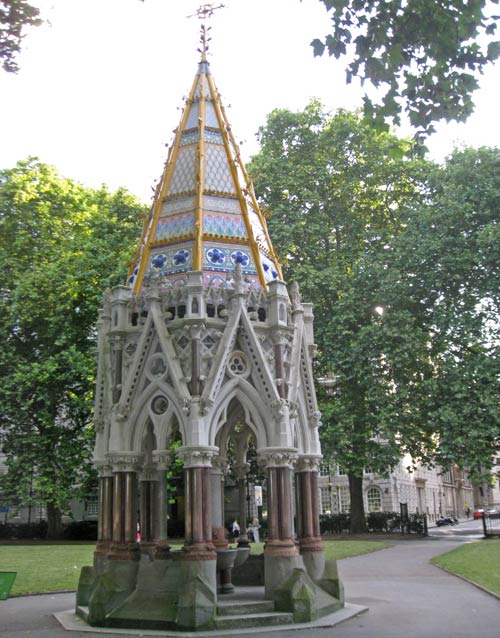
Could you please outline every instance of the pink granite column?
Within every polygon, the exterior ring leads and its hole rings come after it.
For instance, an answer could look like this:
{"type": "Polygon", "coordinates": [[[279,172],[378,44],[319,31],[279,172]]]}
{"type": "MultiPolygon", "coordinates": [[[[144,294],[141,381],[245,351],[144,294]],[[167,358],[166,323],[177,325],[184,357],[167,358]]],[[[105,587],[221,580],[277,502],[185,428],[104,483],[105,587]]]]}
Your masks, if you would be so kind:
{"type": "Polygon", "coordinates": [[[308,552],[319,552],[323,550],[322,540],[320,535],[319,520],[318,485],[318,476],[317,465],[318,461],[316,457],[301,457],[297,465],[296,478],[297,516],[297,528],[299,545],[301,553],[308,552]]]}
{"type": "Polygon", "coordinates": [[[132,453],[122,453],[117,455],[110,455],[113,466],[113,505],[112,542],[109,558],[117,560],[129,560],[138,558],[138,547],[136,539],[137,531],[137,479],[136,470],[141,457],[132,453]]]}
{"type": "Polygon", "coordinates": [[[159,517],[158,504],[159,478],[157,472],[150,468],[146,468],[140,476],[140,520],[139,522],[141,551],[149,552],[153,550],[157,547],[159,540],[159,517]]]}
{"type": "Polygon", "coordinates": [[[98,524],[98,535],[95,556],[106,556],[110,550],[112,539],[113,500],[113,478],[110,466],[102,466],[98,469],[100,474],[99,481],[99,501],[98,524]]]}
{"type": "Polygon", "coordinates": [[[267,487],[268,491],[268,539],[265,546],[264,554],[268,557],[290,557],[297,556],[298,552],[293,537],[293,514],[291,480],[291,464],[296,457],[293,452],[283,451],[277,451],[265,456],[268,473],[267,487]]]}
{"type": "Polygon", "coordinates": [[[179,448],[178,453],[185,461],[184,473],[185,499],[185,529],[184,560],[212,560],[216,558],[215,548],[212,539],[211,490],[211,468],[209,464],[213,451],[205,452],[203,448],[193,450],[189,448],[179,448]]]}

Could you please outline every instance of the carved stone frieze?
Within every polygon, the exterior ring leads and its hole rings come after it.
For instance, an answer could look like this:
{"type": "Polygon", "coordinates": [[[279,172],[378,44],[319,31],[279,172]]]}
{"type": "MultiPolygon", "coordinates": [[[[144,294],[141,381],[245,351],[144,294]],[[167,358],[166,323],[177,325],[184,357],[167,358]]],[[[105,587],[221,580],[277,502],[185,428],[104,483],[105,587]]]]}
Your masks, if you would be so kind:
{"type": "Polygon", "coordinates": [[[112,467],[110,463],[106,460],[94,460],[94,466],[98,474],[99,478],[104,478],[112,476],[112,467]]]}
{"type": "Polygon", "coordinates": [[[122,471],[127,472],[135,472],[142,468],[144,457],[143,453],[131,452],[127,452],[111,452],[106,454],[106,462],[112,466],[114,472],[118,472],[122,471]]]}
{"type": "Polygon", "coordinates": [[[212,460],[219,452],[219,448],[210,446],[204,447],[200,446],[184,447],[185,446],[177,448],[177,455],[184,460],[184,468],[195,467],[212,467],[212,460]]]}
{"type": "Polygon", "coordinates": [[[265,448],[258,450],[258,454],[259,464],[265,468],[276,467],[284,467],[292,469],[298,458],[298,451],[294,448],[265,448]]]}
{"type": "Polygon", "coordinates": [[[322,456],[318,454],[319,455],[300,455],[297,460],[295,468],[295,472],[315,472],[319,471],[319,466],[321,462],[322,456]]]}
{"type": "Polygon", "coordinates": [[[225,457],[217,455],[212,457],[211,464],[213,469],[213,473],[218,473],[223,475],[227,474],[229,467],[228,459],[225,457]]]}
{"type": "Polygon", "coordinates": [[[173,452],[170,450],[162,450],[158,449],[153,451],[153,461],[156,466],[158,470],[166,470],[170,463],[173,457],[173,452]]]}

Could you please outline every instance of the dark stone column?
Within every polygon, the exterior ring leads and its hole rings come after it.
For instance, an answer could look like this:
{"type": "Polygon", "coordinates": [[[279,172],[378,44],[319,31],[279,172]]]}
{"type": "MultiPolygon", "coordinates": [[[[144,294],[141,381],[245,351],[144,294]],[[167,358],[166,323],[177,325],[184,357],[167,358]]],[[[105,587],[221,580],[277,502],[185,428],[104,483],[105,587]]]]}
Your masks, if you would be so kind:
{"type": "Polygon", "coordinates": [[[249,543],[247,531],[248,502],[247,499],[247,476],[250,466],[246,462],[236,468],[238,480],[239,517],[240,533],[237,543],[238,547],[249,547],[249,543]]]}
{"type": "Polygon", "coordinates": [[[268,473],[268,539],[265,546],[264,555],[270,557],[295,557],[298,553],[293,536],[291,473],[291,465],[297,456],[293,452],[283,451],[276,451],[265,456],[268,473]]]}
{"type": "Polygon", "coordinates": [[[158,503],[159,477],[157,472],[151,468],[145,468],[140,477],[140,519],[139,523],[140,535],[140,547],[141,551],[150,553],[157,547],[159,540],[159,520],[158,503]]]}
{"type": "Polygon", "coordinates": [[[215,560],[216,554],[212,538],[211,493],[211,468],[209,464],[214,452],[201,448],[179,448],[178,453],[185,461],[184,471],[185,503],[185,531],[184,560],[215,560]]]}
{"type": "Polygon", "coordinates": [[[215,456],[212,460],[211,478],[212,500],[212,537],[214,545],[218,549],[223,549],[228,547],[226,532],[224,525],[224,475],[227,470],[227,462],[225,458],[215,456]]]}
{"type": "Polygon", "coordinates": [[[154,524],[158,526],[154,531],[154,535],[157,540],[156,549],[156,558],[168,558],[170,555],[170,547],[168,543],[167,510],[166,475],[167,469],[172,456],[172,452],[168,450],[156,450],[153,454],[153,460],[156,465],[158,481],[157,480],[156,502],[155,507],[157,514],[154,520],[154,524]]]}
{"type": "Polygon", "coordinates": [[[137,531],[137,470],[142,456],[131,453],[127,454],[122,453],[118,455],[109,455],[113,466],[113,506],[112,543],[109,558],[117,560],[129,560],[137,558],[139,549],[136,539],[137,531]]]}
{"type": "Polygon", "coordinates": [[[297,465],[296,477],[297,515],[297,528],[299,545],[301,553],[308,552],[320,552],[323,548],[319,525],[319,515],[317,469],[317,465],[318,461],[316,457],[301,457],[297,465]]]}
{"type": "Polygon", "coordinates": [[[110,466],[101,466],[99,469],[99,500],[98,523],[98,535],[95,556],[106,556],[110,550],[112,539],[113,500],[113,476],[110,466]]]}

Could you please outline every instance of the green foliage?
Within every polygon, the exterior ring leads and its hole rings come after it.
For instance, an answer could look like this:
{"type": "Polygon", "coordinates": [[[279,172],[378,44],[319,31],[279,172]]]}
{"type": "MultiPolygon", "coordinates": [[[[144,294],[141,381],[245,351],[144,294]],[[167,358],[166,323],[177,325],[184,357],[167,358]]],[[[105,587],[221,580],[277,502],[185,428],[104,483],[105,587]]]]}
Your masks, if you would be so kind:
{"type": "Polygon", "coordinates": [[[311,43],[316,57],[326,52],[336,58],[347,57],[346,76],[348,84],[355,76],[375,87],[381,99],[379,103],[365,95],[365,116],[380,127],[388,117],[399,125],[401,112],[406,112],[413,126],[428,133],[433,131],[432,123],[441,119],[465,121],[473,109],[472,94],[478,86],[477,76],[487,64],[500,56],[500,42],[492,39],[496,32],[498,16],[491,13],[499,0],[476,0],[472,2],[431,0],[375,0],[371,2],[355,0],[321,0],[331,15],[332,32],[322,40],[316,39],[311,43]]]}
{"type": "MultiPolygon", "coordinates": [[[[420,425],[421,440],[432,441],[432,432],[439,434],[434,439],[435,446],[427,449],[435,460],[446,466],[457,463],[462,467],[470,467],[476,475],[491,465],[491,458],[500,440],[500,417],[498,401],[498,386],[500,375],[498,307],[499,276],[498,201],[500,190],[500,149],[470,149],[452,154],[444,168],[435,170],[429,181],[429,200],[409,222],[405,231],[393,245],[388,263],[384,302],[388,310],[384,317],[405,312],[426,336],[423,344],[428,356],[418,364],[412,362],[418,381],[418,391],[413,394],[411,418],[420,425]]],[[[406,342],[411,325],[402,334],[406,342]]]]}
{"type": "Polygon", "coordinates": [[[367,127],[359,115],[340,111],[332,118],[314,101],[303,112],[273,111],[260,134],[262,149],[249,166],[260,201],[270,210],[269,231],[284,264],[285,279],[299,281],[303,298],[314,303],[315,337],[318,346],[317,377],[324,379],[318,390],[323,426],[321,430],[323,453],[348,471],[353,529],[364,528],[361,493],[363,468],[367,467],[385,476],[406,451],[417,461],[470,468],[478,475],[491,465],[492,452],[499,443],[498,383],[500,376],[498,306],[499,272],[498,213],[500,164],[498,148],[456,152],[442,169],[419,158],[409,142],[367,127]]]}
{"type": "Polygon", "coordinates": [[[16,58],[21,49],[21,42],[24,36],[23,33],[24,28],[30,26],[39,26],[42,22],[39,18],[39,9],[31,5],[25,0],[0,0],[0,57],[4,71],[17,73],[18,69],[16,58]]]}
{"type": "Polygon", "coordinates": [[[2,312],[0,362],[4,377],[0,392],[0,427],[2,447],[7,457],[8,474],[2,480],[4,491],[25,504],[44,502],[55,515],[74,497],[76,483],[88,490],[88,476],[85,471],[93,438],[93,430],[89,424],[92,407],[95,360],[95,321],[104,287],[125,281],[127,263],[132,255],[133,240],[138,234],[142,208],[136,200],[124,191],[111,194],[104,189],[95,191],[58,176],[53,168],[30,158],[9,170],[0,171],[0,262],[3,275],[0,294],[0,308],[2,312]]]}
{"type": "MultiPolygon", "coordinates": [[[[387,248],[402,229],[410,209],[421,198],[423,161],[414,156],[411,143],[384,132],[378,132],[364,124],[360,115],[341,111],[332,116],[325,112],[318,102],[312,101],[301,114],[283,110],[270,113],[265,129],[260,130],[261,151],[249,166],[257,193],[264,205],[272,211],[268,226],[275,246],[285,264],[285,279],[299,281],[303,298],[314,302],[316,342],[319,346],[317,376],[334,373],[334,382],[326,389],[318,389],[323,425],[321,433],[324,451],[348,471],[351,484],[363,475],[363,468],[368,466],[381,475],[398,461],[401,451],[395,433],[401,410],[392,393],[392,383],[383,354],[388,331],[396,334],[399,326],[381,322],[378,314],[380,281],[387,248]]],[[[355,493],[351,491],[354,525],[365,526],[361,500],[357,508],[355,493]]]]}

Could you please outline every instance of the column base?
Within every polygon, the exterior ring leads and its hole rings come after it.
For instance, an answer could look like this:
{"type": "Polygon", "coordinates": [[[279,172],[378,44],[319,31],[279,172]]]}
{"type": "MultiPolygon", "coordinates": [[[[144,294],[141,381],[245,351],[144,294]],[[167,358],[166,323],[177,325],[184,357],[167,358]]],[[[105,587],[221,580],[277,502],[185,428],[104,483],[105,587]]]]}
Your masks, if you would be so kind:
{"type": "Polygon", "coordinates": [[[191,561],[205,561],[216,560],[217,555],[215,547],[212,542],[205,542],[203,543],[193,543],[189,545],[184,545],[182,549],[183,553],[182,560],[191,561]]]}
{"type": "Polygon", "coordinates": [[[228,548],[228,542],[226,536],[226,529],[223,527],[212,527],[212,535],[213,545],[217,548],[228,548]]]}
{"type": "Polygon", "coordinates": [[[282,557],[287,558],[292,557],[296,557],[300,554],[295,543],[292,539],[272,539],[265,542],[264,555],[266,557],[282,557]]]}
{"type": "Polygon", "coordinates": [[[95,551],[94,552],[94,556],[96,556],[103,557],[103,556],[107,557],[111,551],[112,541],[108,540],[104,541],[104,540],[97,542],[95,551]]]}
{"type": "Polygon", "coordinates": [[[111,560],[122,560],[126,561],[135,560],[139,560],[140,556],[140,548],[137,542],[131,543],[112,543],[108,557],[111,560]]]}
{"type": "Polygon", "coordinates": [[[171,559],[171,548],[166,539],[165,539],[158,542],[156,546],[154,555],[156,559],[160,560],[171,559]]]}
{"type": "Polygon", "coordinates": [[[321,537],[307,537],[299,539],[299,550],[301,554],[307,552],[323,552],[323,542],[321,537]]]}

